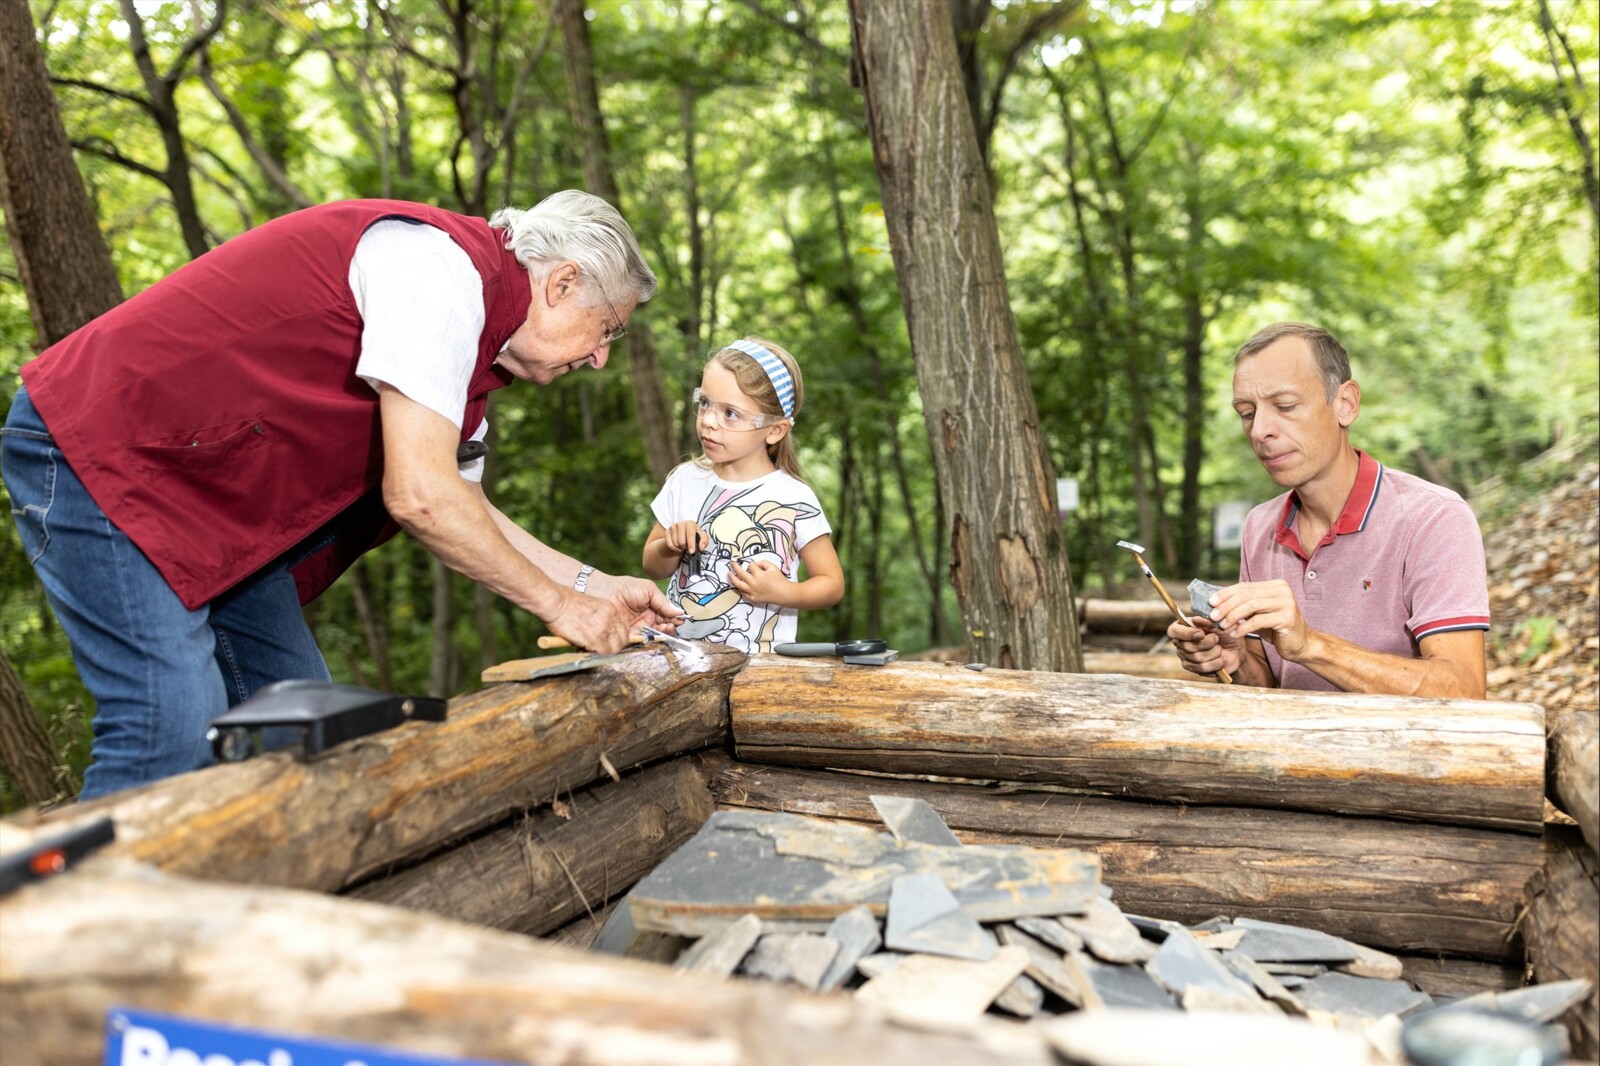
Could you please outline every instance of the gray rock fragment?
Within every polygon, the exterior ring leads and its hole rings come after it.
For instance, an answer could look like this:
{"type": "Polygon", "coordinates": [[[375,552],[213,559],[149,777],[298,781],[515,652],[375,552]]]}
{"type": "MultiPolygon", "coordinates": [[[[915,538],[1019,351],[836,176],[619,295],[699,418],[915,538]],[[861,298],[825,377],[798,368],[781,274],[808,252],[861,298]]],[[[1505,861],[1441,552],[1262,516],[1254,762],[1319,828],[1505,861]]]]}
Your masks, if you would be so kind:
{"type": "Polygon", "coordinates": [[[744,963],[744,972],[750,975],[781,981],[792,981],[814,992],[838,949],[838,942],[813,934],[776,934],[762,937],[744,963]]]}
{"type": "Polygon", "coordinates": [[[1090,901],[1085,914],[1079,915],[1062,915],[1057,918],[1065,928],[1081,937],[1089,951],[1103,961],[1141,963],[1155,956],[1156,947],[1141,936],[1139,931],[1114,904],[1104,899],[1095,899],[1090,901]]]}
{"type": "Polygon", "coordinates": [[[675,965],[692,972],[726,977],[732,974],[762,935],[762,922],[756,915],[745,915],[717,933],[702,938],[680,956],[675,965]]]}
{"type": "Polygon", "coordinates": [[[1063,964],[1075,981],[1086,988],[1084,1005],[1111,1009],[1128,1007],[1137,1008],[1178,1009],[1174,997],[1159,985],[1142,967],[1129,965],[1112,965],[1099,962],[1084,952],[1073,952],[1066,957],[1063,964]]]}
{"type": "Polygon", "coordinates": [[[1582,978],[1536,985],[1508,991],[1479,993],[1444,1006],[1439,1010],[1478,1010],[1517,1018],[1537,1024],[1551,1022],[1587,997],[1591,987],[1590,982],[1582,978]]]}
{"type": "Polygon", "coordinates": [[[961,843],[930,804],[920,799],[894,796],[872,795],[870,799],[882,819],[898,842],[960,847],[961,843]]]}
{"type": "Polygon", "coordinates": [[[1216,953],[1204,947],[1185,929],[1174,929],[1147,967],[1151,976],[1174,995],[1182,997],[1190,986],[1199,985],[1226,995],[1246,1000],[1259,999],[1253,985],[1247,983],[1234,974],[1216,953]]]}
{"type": "Polygon", "coordinates": [[[912,874],[895,877],[891,888],[884,941],[889,948],[912,953],[922,953],[985,962],[994,956],[999,946],[993,935],[965,912],[943,881],[934,874],[912,874]]]}
{"type": "Polygon", "coordinates": [[[1332,972],[1307,980],[1295,993],[1307,1008],[1368,1018],[1378,1018],[1388,1014],[1404,1014],[1432,1003],[1432,996],[1414,989],[1404,981],[1372,979],[1332,972]]]}
{"type": "Polygon", "coordinates": [[[819,983],[817,991],[827,992],[838,988],[852,973],[860,959],[878,949],[883,944],[878,923],[868,908],[861,906],[846,912],[834,920],[827,933],[828,938],[838,943],[838,950],[819,983]]]}
{"type": "Polygon", "coordinates": [[[864,976],[871,979],[888,972],[909,956],[903,953],[890,951],[872,953],[856,961],[856,969],[864,976]]]}
{"type": "Polygon", "coordinates": [[[1350,962],[1358,959],[1358,953],[1348,941],[1315,930],[1240,917],[1232,924],[1247,931],[1237,950],[1260,962],[1308,962],[1333,963],[1350,962]]]}
{"type": "Polygon", "coordinates": [[[995,1000],[993,1005],[1017,1017],[1026,1018],[1036,1017],[1043,1005],[1044,999],[1044,991],[1040,985],[1025,974],[1017,977],[995,1000]]]}
{"type": "Polygon", "coordinates": [[[1062,955],[1043,943],[1009,924],[1003,924],[995,927],[1000,939],[1007,946],[1013,945],[1023,948],[1027,954],[1026,973],[1046,989],[1054,993],[1073,1006],[1082,1006],[1084,1001],[1082,990],[1064,967],[1062,955]]]}
{"type": "Polygon", "coordinates": [[[1080,936],[1068,929],[1054,918],[1022,917],[1015,920],[1013,924],[1025,932],[1064,953],[1083,949],[1084,943],[1080,936]]]}

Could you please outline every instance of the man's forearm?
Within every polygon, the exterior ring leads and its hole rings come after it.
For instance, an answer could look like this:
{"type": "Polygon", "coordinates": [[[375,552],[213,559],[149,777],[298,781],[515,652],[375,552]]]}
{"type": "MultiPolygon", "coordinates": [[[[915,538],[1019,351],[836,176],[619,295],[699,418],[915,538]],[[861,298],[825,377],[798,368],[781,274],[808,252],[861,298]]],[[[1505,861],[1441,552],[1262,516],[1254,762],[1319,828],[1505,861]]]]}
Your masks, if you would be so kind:
{"type": "Polygon", "coordinates": [[[1448,659],[1410,658],[1378,652],[1329,634],[1312,631],[1301,654],[1292,660],[1345,691],[1420,697],[1481,699],[1484,693],[1480,672],[1448,659]]]}
{"type": "Polygon", "coordinates": [[[582,563],[547,545],[508,518],[484,498],[480,497],[485,510],[504,539],[525,559],[555,582],[565,587],[570,587],[582,563]]]}

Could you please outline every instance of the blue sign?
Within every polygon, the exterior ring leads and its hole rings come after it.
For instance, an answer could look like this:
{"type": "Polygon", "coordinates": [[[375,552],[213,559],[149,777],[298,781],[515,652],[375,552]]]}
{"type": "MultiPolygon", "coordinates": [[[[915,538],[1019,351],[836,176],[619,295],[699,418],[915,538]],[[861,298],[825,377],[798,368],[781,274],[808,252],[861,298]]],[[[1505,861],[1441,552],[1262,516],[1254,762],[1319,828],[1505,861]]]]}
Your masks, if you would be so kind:
{"type": "Polygon", "coordinates": [[[284,1035],[113,1007],[108,1013],[103,1066],[504,1066],[479,1060],[449,1059],[419,1055],[375,1046],[284,1035]]]}

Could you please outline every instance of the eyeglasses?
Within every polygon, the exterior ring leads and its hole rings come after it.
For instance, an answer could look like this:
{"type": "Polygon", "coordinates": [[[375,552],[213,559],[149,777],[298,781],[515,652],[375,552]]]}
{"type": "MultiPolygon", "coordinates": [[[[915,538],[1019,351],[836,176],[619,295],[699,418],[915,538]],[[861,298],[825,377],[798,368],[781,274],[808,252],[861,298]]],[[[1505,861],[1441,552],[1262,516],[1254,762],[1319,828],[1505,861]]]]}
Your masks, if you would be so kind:
{"type": "Polygon", "coordinates": [[[704,393],[702,389],[695,388],[692,395],[697,418],[709,417],[712,425],[718,428],[734,431],[756,430],[784,420],[783,416],[764,413],[752,413],[735,406],[714,401],[704,393]]]}
{"type": "Polygon", "coordinates": [[[600,290],[603,298],[616,324],[614,327],[608,327],[602,336],[601,343],[608,346],[626,335],[627,331],[621,317],[598,277],[594,277],[597,286],[600,290]]]}

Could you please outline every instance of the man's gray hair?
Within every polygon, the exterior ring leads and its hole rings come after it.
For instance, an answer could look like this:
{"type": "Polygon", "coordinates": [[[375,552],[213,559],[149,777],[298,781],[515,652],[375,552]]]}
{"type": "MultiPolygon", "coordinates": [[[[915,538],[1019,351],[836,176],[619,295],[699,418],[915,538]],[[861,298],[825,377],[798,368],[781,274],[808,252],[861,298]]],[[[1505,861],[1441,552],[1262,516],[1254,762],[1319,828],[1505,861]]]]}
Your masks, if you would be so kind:
{"type": "Polygon", "coordinates": [[[1344,347],[1327,330],[1308,324],[1293,322],[1280,322],[1266,327],[1256,333],[1239,348],[1234,358],[1235,367],[1244,359],[1258,353],[1284,337],[1299,337],[1307,341],[1315,358],[1319,374],[1323,381],[1326,401],[1332,403],[1342,383],[1352,379],[1349,357],[1344,347]]]}
{"type": "Polygon", "coordinates": [[[579,265],[585,276],[596,279],[601,291],[583,305],[594,306],[602,296],[624,303],[628,294],[635,294],[639,304],[649,300],[657,290],[657,279],[643,259],[636,237],[619,212],[603,199],[579,190],[564,190],[548,196],[531,209],[502,208],[489,219],[490,226],[505,230],[505,246],[540,281],[557,262],[570,259],[579,265]]]}

